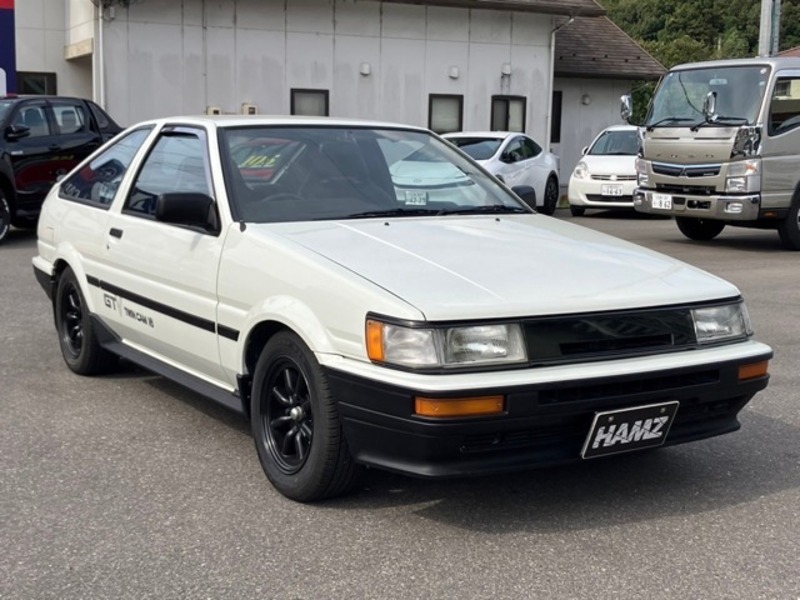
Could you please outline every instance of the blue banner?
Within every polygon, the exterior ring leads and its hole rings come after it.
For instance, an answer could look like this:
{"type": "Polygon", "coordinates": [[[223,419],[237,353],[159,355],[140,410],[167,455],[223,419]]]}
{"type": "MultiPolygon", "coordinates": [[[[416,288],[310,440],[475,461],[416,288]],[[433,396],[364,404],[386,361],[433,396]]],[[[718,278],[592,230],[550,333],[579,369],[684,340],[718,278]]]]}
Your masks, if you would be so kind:
{"type": "Polygon", "coordinates": [[[15,37],[14,0],[0,0],[0,68],[5,73],[0,73],[0,93],[4,92],[2,83],[5,79],[5,91],[8,93],[16,92],[16,62],[15,37]]]}

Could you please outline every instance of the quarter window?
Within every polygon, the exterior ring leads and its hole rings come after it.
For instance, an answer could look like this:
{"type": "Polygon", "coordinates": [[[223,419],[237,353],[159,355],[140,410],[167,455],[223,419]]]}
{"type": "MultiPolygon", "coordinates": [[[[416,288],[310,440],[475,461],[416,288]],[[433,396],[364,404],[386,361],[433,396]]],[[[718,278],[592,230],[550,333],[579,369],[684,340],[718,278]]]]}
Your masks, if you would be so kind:
{"type": "Polygon", "coordinates": [[[60,189],[60,194],[62,198],[93,203],[103,206],[107,208],[113,202],[118,188],[135,155],[152,129],[150,128],[134,130],[91,161],[62,183],[60,189]]]}
{"type": "Polygon", "coordinates": [[[517,96],[492,96],[491,128],[495,131],[512,131],[521,132],[525,131],[526,98],[517,96]]]}
{"type": "Polygon", "coordinates": [[[429,97],[429,129],[439,134],[461,131],[463,122],[463,95],[445,95],[431,94],[429,97]]]}
{"type": "Polygon", "coordinates": [[[161,136],[146,159],[134,183],[124,211],[142,216],[155,217],[156,201],[161,194],[174,192],[179,193],[198,193],[210,195],[211,188],[203,139],[198,134],[170,131],[161,136]]]}

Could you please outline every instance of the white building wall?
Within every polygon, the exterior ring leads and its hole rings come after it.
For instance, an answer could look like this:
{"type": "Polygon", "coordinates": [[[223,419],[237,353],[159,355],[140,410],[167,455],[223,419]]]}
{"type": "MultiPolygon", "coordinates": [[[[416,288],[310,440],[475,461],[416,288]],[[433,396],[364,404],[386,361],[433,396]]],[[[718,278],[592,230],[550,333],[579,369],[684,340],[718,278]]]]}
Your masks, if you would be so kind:
{"type": "Polygon", "coordinates": [[[631,81],[598,79],[555,78],[553,90],[562,91],[562,101],[561,136],[559,144],[553,144],[552,151],[560,156],[560,180],[562,187],[567,184],[572,171],[582,156],[581,152],[601,130],[610,125],[623,123],[620,114],[620,96],[630,92],[631,81]],[[583,103],[585,97],[590,101],[588,105],[583,103]]]}
{"type": "Polygon", "coordinates": [[[92,92],[91,63],[89,58],[80,58],[69,61],[65,60],[65,48],[68,44],[68,6],[71,10],[73,3],[83,3],[83,9],[93,10],[93,6],[89,0],[69,0],[65,2],[57,0],[23,0],[15,3],[17,71],[28,72],[56,73],[57,93],[64,95],[91,96],[92,92]]]}
{"type": "Polygon", "coordinates": [[[553,19],[548,15],[393,4],[359,0],[231,0],[224,2],[205,0],[147,0],[115,9],[114,18],[103,25],[107,109],[122,123],[177,113],[197,114],[214,105],[226,112],[239,112],[243,103],[255,103],[263,114],[289,114],[291,88],[327,89],[330,93],[330,115],[369,118],[428,125],[428,94],[464,94],[464,129],[489,129],[492,94],[527,96],[527,132],[544,142],[549,82],[550,31],[553,19]],[[502,64],[511,64],[511,77],[501,77],[502,64]],[[363,63],[368,64],[369,76],[359,73],[363,63]],[[451,67],[458,67],[458,78],[451,78],[451,67]]]}

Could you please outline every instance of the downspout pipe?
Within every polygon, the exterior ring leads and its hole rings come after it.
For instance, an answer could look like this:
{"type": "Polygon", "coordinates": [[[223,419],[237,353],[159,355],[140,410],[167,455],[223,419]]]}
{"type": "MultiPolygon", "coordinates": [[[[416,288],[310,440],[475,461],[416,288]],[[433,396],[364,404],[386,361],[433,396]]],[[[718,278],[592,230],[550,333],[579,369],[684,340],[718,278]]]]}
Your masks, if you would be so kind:
{"type": "Polygon", "coordinates": [[[553,97],[555,54],[555,42],[557,32],[575,22],[575,16],[570,16],[569,20],[555,27],[551,30],[550,45],[549,77],[550,83],[550,93],[547,102],[545,141],[544,147],[550,152],[551,146],[551,131],[552,123],[553,97]]]}

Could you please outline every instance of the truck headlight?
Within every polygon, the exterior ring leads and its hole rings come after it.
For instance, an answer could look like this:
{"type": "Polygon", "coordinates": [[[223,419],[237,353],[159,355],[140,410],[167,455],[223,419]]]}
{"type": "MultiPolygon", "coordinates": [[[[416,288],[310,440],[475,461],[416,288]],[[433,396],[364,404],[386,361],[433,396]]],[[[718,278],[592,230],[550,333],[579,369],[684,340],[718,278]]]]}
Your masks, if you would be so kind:
{"type": "Polygon", "coordinates": [[[637,175],[637,183],[638,187],[649,187],[649,177],[648,177],[646,161],[644,159],[637,157],[635,162],[635,166],[637,175]]]}
{"type": "Polygon", "coordinates": [[[730,163],[726,180],[725,191],[729,193],[744,193],[759,192],[761,187],[761,159],[748,159],[730,163]]]}
{"type": "Polygon", "coordinates": [[[521,327],[516,324],[483,324],[455,327],[415,327],[384,322],[376,319],[368,319],[366,325],[368,358],[373,361],[411,368],[442,367],[475,365],[479,366],[525,362],[527,358],[521,327]]]}
{"type": "Polygon", "coordinates": [[[692,309],[696,339],[699,344],[706,344],[746,337],[752,335],[752,328],[747,310],[743,302],[739,302],[730,304],[692,309]]]}

